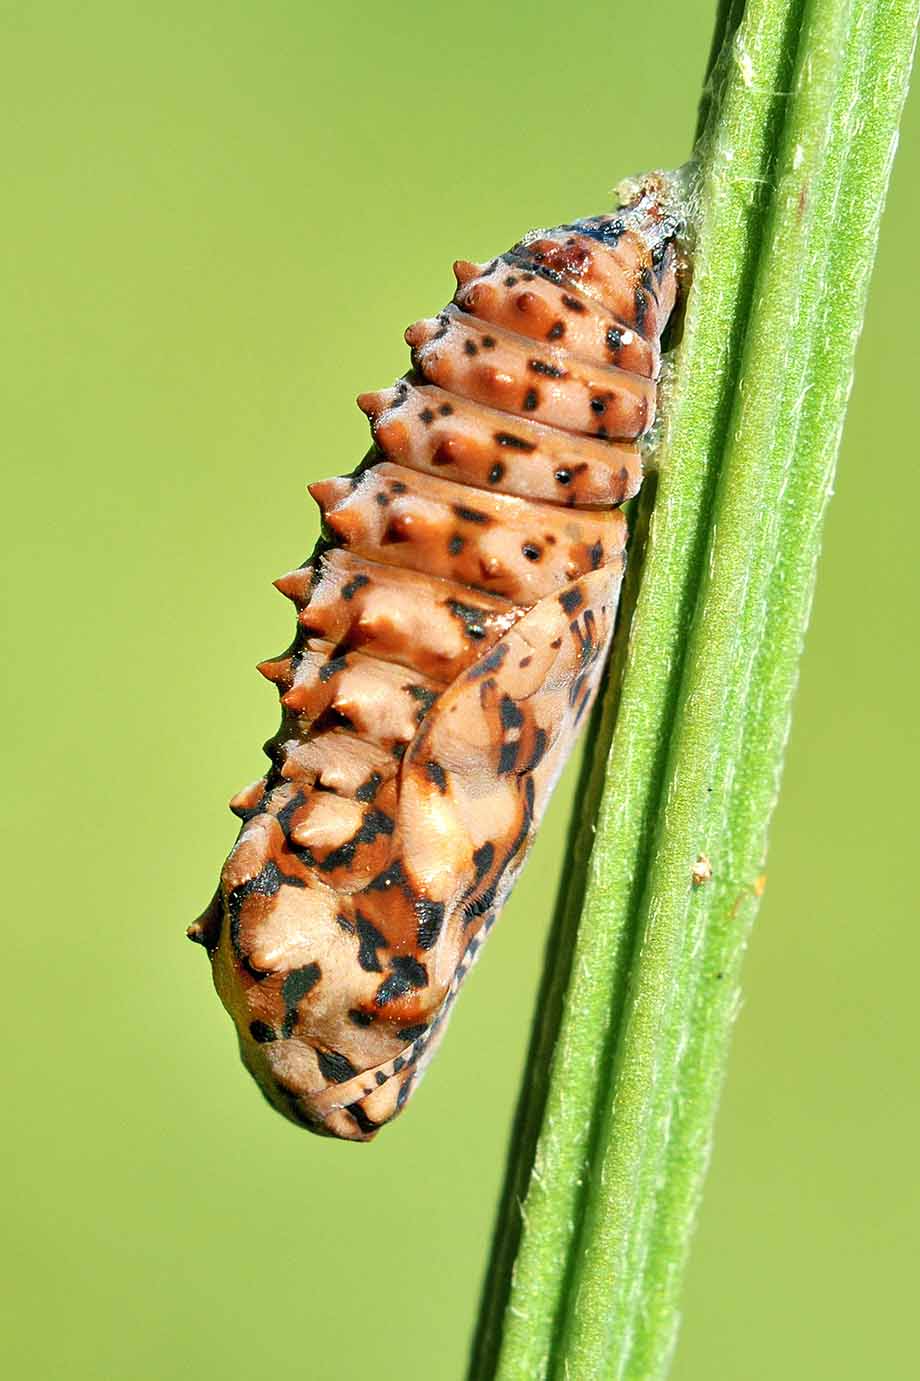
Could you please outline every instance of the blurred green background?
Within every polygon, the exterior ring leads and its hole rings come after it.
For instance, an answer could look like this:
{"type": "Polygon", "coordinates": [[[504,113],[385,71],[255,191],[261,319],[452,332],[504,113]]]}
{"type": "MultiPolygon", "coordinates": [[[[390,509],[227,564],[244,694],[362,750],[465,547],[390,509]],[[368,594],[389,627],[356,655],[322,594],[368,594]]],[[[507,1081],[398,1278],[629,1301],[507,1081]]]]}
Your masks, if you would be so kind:
{"type": "MultiPolygon", "coordinates": [[[[259,744],[276,726],[274,695],[251,665],[287,644],[292,613],[268,582],[308,553],[317,528],[306,481],[352,468],[367,441],[352,395],[403,372],[402,328],[450,296],[452,257],[488,257],[529,227],[599,210],[622,174],[680,162],[686,155],[711,24],[712,0],[617,11],[614,5],[340,3],[321,8],[298,0],[14,3],[3,6],[5,444],[6,677],[4,1059],[9,1074],[2,1170],[7,1375],[32,1378],[460,1379],[476,1302],[559,857],[571,774],[424,1089],[408,1114],[370,1147],[332,1144],[305,1135],[268,1111],[238,1064],[233,1033],[183,928],[207,899],[235,828],[224,801],[263,769],[259,744]]],[[[918,286],[912,258],[920,209],[920,112],[915,101],[902,139],[842,458],[769,872],[688,1292],[676,1381],[913,1376],[917,1112],[912,1089],[918,959],[915,806],[918,778],[916,592],[918,286]]]]}

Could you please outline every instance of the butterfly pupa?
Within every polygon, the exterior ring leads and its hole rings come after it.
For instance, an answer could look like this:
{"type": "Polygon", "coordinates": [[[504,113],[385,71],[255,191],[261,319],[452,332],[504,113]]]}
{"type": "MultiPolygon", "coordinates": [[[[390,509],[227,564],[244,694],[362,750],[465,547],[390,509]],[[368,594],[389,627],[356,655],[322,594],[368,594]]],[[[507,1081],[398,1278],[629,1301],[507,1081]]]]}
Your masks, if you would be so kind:
{"type": "Polygon", "coordinates": [[[287,652],[259,668],[279,688],[281,727],[266,747],[271,769],[230,803],[243,823],[213,901],[188,934],[207,948],[218,993],[236,1025],[243,1060],[272,1106],[306,1129],[345,1139],[367,1141],[403,1108],[440,1039],[457,993],[513,885],[558,776],[595,697],[613,632],[628,534],[621,507],[642,482],[638,441],[654,421],[661,335],[676,300],[675,223],[651,181],[616,212],[533,233],[487,264],[457,262],[455,296],[443,312],[408,328],[412,370],[391,388],[359,396],[373,435],[373,449],[352,475],[312,484],[325,534],[308,563],[275,582],[297,609],[297,632],[287,652]]]}

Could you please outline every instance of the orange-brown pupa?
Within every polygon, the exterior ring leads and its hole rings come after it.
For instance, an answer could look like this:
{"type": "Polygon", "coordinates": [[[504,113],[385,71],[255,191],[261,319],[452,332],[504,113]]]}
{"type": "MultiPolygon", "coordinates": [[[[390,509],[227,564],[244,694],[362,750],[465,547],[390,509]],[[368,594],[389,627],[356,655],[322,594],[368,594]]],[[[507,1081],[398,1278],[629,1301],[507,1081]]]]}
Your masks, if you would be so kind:
{"type": "Polygon", "coordinates": [[[243,824],[210,907],[188,933],[208,949],[216,987],[238,1030],[242,1057],[270,1103],[311,1131],[367,1141],[403,1107],[440,1038],[457,991],[514,882],[551,791],[596,692],[612,633],[623,571],[626,525],[618,506],[637,492],[642,474],[637,442],[654,420],[661,334],[675,302],[675,226],[651,182],[618,211],[533,234],[488,264],[456,263],[457,292],[445,311],[408,329],[413,369],[392,388],[358,398],[372,428],[374,449],[354,474],[312,485],[327,533],[309,563],[276,582],[297,608],[297,633],[286,654],[260,666],[282,697],[281,728],[267,746],[271,770],[230,803],[243,824]]]}

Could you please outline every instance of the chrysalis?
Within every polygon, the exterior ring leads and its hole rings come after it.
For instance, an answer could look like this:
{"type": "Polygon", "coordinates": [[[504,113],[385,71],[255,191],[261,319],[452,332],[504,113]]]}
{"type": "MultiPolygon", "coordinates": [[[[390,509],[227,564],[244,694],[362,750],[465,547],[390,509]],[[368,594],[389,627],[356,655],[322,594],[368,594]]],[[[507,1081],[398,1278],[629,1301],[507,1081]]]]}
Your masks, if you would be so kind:
{"type": "Polygon", "coordinates": [[[275,582],[297,607],[298,631],[287,653],[259,668],[280,689],[282,726],[266,747],[271,770],[230,803],[243,825],[211,905],[188,934],[207,948],[218,993],[236,1023],[243,1060],[274,1108],[314,1132],[367,1141],[404,1106],[442,1035],[455,996],[516,879],[552,789],[595,695],[611,638],[624,564],[626,525],[618,506],[637,492],[642,470],[636,442],[654,420],[660,337],[675,299],[675,225],[650,183],[618,211],[532,234],[489,264],[456,263],[457,292],[445,311],[408,329],[413,369],[392,388],[358,398],[372,428],[374,447],[353,475],[313,484],[326,532],[309,563],[275,582]]]}

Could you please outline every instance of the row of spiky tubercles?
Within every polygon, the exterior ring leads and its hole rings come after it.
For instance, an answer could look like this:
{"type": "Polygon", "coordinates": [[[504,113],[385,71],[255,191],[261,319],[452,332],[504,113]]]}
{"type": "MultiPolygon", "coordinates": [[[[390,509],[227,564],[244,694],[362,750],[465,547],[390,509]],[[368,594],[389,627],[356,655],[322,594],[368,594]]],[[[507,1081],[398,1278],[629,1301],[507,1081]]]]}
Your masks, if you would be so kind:
{"type": "Polygon", "coordinates": [[[298,609],[298,634],[287,654],[260,666],[282,696],[282,727],[267,747],[272,771],[231,803],[244,824],[212,906],[191,933],[211,951],[217,989],[237,1024],[243,1058],[271,1102],[289,1118],[327,1134],[366,1141],[403,1106],[435,1044],[458,987],[516,875],[556,777],[597,686],[615,615],[627,529],[617,506],[636,492],[642,472],[635,441],[653,421],[660,335],[675,299],[673,228],[650,194],[618,213],[535,234],[487,265],[457,263],[455,299],[439,316],[408,328],[413,370],[391,389],[360,395],[359,404],[371,421],[375,449],[354,475],[312,484],[328,535],[309,564],[275,582],[298,609]]]}

